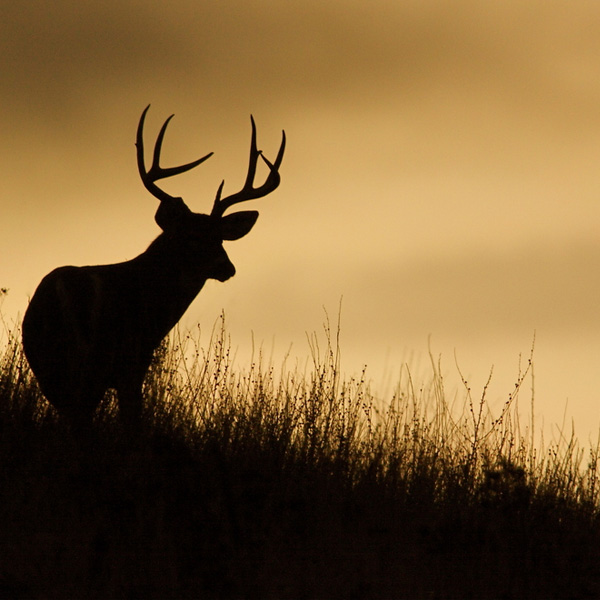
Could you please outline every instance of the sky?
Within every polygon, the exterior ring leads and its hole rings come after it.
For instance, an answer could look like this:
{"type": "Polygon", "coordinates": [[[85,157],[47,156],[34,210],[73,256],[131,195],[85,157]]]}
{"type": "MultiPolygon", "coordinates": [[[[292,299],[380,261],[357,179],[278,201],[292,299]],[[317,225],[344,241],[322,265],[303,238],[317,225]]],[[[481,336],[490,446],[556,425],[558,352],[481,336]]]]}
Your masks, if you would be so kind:
{"type": "Polygon", "coordinates": [[[403,0],[321,2],[223,1],[15,2],[0,0],[3,16],[0,26],[0,173],[2,180],[0,232],[0,287],[10,289],[0,305],[5,321],[18,321],[42,276],[57,266],[114,263],[140,254],[159,232],[154,220],[156,201],[141,185],[135,161],[134,134],[141,111],[151,102],[146,125],[149,140],[168,116],[175,112],[163,149],[164,164],[182,164],[214,150],[211,160],[163,185],[197,212],[209,212],[219,182],[225,178],[225,194],[239,190],[246,175],[251,113],[257,121],[259,148],[274,159],[284,128],[289,138],[278,191],[254,203],[261,216],[250,235],[225,246],[238,274],[225,284],[209,281],[181,322],[208,335],[222,309],[241,365],[255,344],[274,356],[309,356],[307,333],[320,332],[326,313],[334,324],[341,304],[341,367],[350,375],[366,364],[375,389],[384,396],[406,362],[414,373],[426,372],[430,354],[442,364],[448,394],[461,388],[456,362],[477,397],[494,366],[488,398],[500,407],[507,398],[534,342],[534,379],[524,382],[526,399],[534,388],[536,423],[550,428],[572,418],[583,443],[600,429],[598,365],[600,357],[600,3],[593,1],[506,0],[502,2],[403,0]]]}

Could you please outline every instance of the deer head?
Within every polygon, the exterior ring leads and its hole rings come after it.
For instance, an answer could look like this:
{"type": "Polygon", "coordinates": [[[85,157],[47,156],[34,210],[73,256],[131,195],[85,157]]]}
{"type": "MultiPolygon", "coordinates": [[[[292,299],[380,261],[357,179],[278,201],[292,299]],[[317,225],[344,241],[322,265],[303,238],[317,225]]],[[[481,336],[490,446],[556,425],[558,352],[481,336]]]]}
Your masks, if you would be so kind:
{"type": "Polygon", "coordinates": [[[169,123],[174,115],[169,116],[162,126],[155,143],[151,167],[146,169],[144,157],[143,132],[146,115],[149,109],[149,104],[141,115],[137,131],[136,140],[138,169],[143,183],[147,190],[161,202],[154,217],[155,221],[175,246],[179,247],[180,260],[191,261],[204,270],[204,274],[208,277],[224,281],[235,274],[235,268],[228,258],[222,246],[222,241],[239,239],[249,233],[258,218],[258,211],[240,211],[224,216],[225,211],[236,204],[266,196],[277,188],[280,182],[279,168],[282,161],[286,143],[285,132],[282,132],[282,141],[275,161],[271,163],[257,147],[255,122],[251,115],[252,132],[248,172],[245,183],[239,192],[221,198],[224,185],[223,180],[217,191],[211,213],[207,215],[192,212],[180,197],[172,196],[156,185],[156,181],[189,171],[212,156],[212,152],[199,159],[183,165],[165,168],[160,166],[160,157],[164,136],[169,123]],[[253,187],[259,155],[269,168],[268,176],[262,185],[253,187]]]}

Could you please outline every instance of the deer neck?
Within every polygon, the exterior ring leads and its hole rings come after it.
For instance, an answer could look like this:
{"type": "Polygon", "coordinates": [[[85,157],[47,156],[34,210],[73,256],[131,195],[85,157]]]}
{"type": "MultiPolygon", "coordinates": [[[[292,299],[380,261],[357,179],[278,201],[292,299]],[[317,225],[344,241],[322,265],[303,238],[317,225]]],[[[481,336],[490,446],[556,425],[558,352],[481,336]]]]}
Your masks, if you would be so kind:
{"type": "Polygon", "coordinates": [[[154,240],[147,250],[129,262],[132,267],[132,272],[142,279],[147,296],[156,306],[160,306],[162,311],[169,316],[169,321],[179,319],[204,286],[207,278],[191,265],[173,255],[169,249],[163,234],[154,240]]]}

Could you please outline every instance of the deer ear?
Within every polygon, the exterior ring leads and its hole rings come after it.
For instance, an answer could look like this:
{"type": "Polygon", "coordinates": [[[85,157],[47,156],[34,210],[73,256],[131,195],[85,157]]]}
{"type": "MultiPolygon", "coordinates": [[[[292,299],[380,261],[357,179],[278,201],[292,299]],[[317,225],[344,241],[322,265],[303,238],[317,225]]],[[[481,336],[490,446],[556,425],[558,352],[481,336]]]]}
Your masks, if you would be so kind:
{"type": "Polygon", "coordinates": [[[221,239],[226,240],[237,240],[249,233],[256,222],[259,214],[257,211],[240,211],[221,218],[220,221],[221,239]]]}
{"type": "Polygon", "coordinates": [[[162,200],[155,215],[155,221],[163,231],[173,230],[187,215],[191,214],[191,210],[187,206],[181,198],[171,198],[169,199],[162,200]]]}

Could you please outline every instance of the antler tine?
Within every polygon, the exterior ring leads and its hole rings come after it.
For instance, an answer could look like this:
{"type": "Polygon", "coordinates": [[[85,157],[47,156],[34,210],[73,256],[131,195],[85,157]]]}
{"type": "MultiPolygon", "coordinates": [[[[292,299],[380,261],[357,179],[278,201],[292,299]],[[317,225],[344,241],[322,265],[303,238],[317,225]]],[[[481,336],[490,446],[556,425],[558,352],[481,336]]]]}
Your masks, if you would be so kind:
{"type": "Polygon", "coordinates": [[[282,142],[275,161],[273,164],[261,153],[260,154],[261,157],[269,167],[271,169],[271,173],[275,173],[277,177],[277,184],[279,184],[280,176],[278,170],[282,162],[286,144],[286,139],[285,132],[286,131],[282,130],[282,142]]]}
{"type": "Polygon", "coordinates": [[[242,190],[252,189],[255,175],[258,157],[261,153],[257,148],[257,135],[255,122],[252,115],[250,115],[252,132],[251,136],[250,153],[249,164],[247,176],[242,190]]]}
{"type": "Polygon", "coordinates": [[[211,216],[221,217],[228,208],[238,203],[266,196],[277,188],[280,182],[280,175],[278,171],[282,161],[285,149],[286,142],[285,131],[282,131],[282,141],[275,162],[271,163],[257,148],[257,138],[255,122],[251,114],[251,123],[252,129],[249,164],[247,176],[243,188],[238,192],[220,200],[220,197],[224,181],[220,186],[212,209],[211,216]],[[262,185],[256,188],[254,186],[254,180],[256,173],[256,169],[259,155],[264,161],[270,170],[266,180],[262,185]]]}
{"type": "Polygon", "coordinates": [[[145,169],[143,138],[143,131],[146,115],[150,107],[150,104],[144,109],[139,122],[136,137],[137,158],[138,168],[144,186],[156,197],[161,201],[174,199],[173,197],[158,187],[155,183],[157,180],[183,173],[197,166],[212,156],[213,151],[201,158],[186,164],[179,166],[164,168],[160,166],[160,156],[163,141],[166,130],[170,121],[174,115],[169,116],[163,124],[159,133],[154,147],[152,164],[149,170],[145,169]]]}

